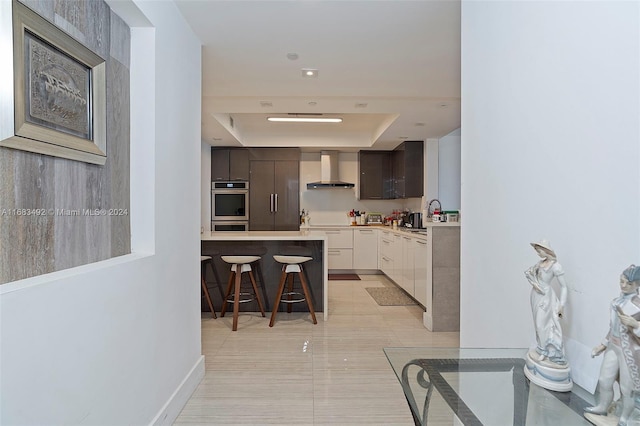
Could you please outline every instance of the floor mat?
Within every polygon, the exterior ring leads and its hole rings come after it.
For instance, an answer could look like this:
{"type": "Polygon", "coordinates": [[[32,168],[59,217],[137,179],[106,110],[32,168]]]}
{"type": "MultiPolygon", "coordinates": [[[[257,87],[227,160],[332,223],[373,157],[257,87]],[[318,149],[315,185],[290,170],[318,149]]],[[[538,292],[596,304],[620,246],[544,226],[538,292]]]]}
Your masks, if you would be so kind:
{"type": "Polygon", "coordinates": [[[395,306],[416,305],[417,303],[403,291],[401,289],[394,287],[367,287],[366,290],[376,302],[379,306],[395,306]]]}
{"type": "Polygon", "coordinates": [[[328,274],[328,280],[360,280],[360,277],[356,274],[328,274]]]}

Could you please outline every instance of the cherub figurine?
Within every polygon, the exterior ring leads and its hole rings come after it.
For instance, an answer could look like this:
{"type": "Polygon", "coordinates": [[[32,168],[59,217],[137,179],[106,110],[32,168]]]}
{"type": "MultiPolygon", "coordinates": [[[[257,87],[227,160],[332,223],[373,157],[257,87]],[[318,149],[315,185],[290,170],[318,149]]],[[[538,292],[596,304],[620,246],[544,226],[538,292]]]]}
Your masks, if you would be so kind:
{"type": "Polygon", "coordinates": [[[620,283],[621,295],[612,301],[610,308],[610,329],[603,343],[594,348],[592,352],[592,358],[604,352],[597,389],[598,393],[596,406],[585,408],[585,417],[596,425],[612,423],[607,414],[614,397],[614,382],[618,380],[621,395],[620,399],[621,405],[619,420],[617,424],[621,426],[626,426],[636,403],[640,402],[640,299],[638,292],[640,285],[640,266],[631,265],[623,271],[620,277],[620,283]]]}

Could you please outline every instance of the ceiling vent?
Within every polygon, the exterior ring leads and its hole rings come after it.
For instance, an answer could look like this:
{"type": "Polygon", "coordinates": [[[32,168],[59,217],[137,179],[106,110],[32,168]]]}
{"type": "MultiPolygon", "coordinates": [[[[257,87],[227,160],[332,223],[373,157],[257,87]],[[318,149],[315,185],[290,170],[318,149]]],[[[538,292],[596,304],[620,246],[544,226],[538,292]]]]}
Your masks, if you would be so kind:
{"type": "Polygon", "coordinates": [[[307,189],[345,188],[353,188],[355,185],[351,183],[344,182],[339,179],[338,164],[339,151],[321,151],[321,180],[318,182],[307,183],[307,189]]]}

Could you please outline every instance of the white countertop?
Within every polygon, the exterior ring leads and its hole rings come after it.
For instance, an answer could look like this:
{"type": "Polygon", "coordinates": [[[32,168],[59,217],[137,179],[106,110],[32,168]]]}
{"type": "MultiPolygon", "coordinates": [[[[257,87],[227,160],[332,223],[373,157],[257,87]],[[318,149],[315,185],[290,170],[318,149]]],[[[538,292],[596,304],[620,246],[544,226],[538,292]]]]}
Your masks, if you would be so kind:
{"type": "Polygon", "coordinates": [[[231,240],[236,241],[270,241],[293,240],[302,241],[300,240],[305,240],[309,241],[314,240],[326,241],[327,237],[322,234],[312,234],[306,229],[299,231],[258,231],[236,232],[232,231],[222,232],[206,232],[201,235],[201,241],[227,241],[231,240]]]}

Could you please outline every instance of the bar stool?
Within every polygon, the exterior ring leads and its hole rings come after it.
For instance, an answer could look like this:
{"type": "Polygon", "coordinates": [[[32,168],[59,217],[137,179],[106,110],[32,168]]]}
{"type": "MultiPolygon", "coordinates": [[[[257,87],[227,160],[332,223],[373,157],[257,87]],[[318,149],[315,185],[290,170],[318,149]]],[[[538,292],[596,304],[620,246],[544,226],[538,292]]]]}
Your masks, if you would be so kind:
{"type": "MultiPolygon", "coordinates": [[[[273,257],[275,261],[283,264],[281,276],[274,304],[280,302],[287,304],[287,312],[291,314],[292,308],[291,303],[306,302],[312,318],[313,324],[317,324],[316,318],[310,291],[307,281],[303,272],[303,268],[302,264],[313,259],[308,256],[297,256],[275,255],[273,257]],[[297,273],[299,278],[304,295],[297,292],[293,291],[294,277],[294,273],[297,273]],[[287,293],[283,292],[287,283],[287,293]]],[[[269,327],[273,327],[278,309],[275,305],[272,311],[269,327]]]]}
{"type": "Polygon", "coordinates": [[[213,273],[218,290],[223,301],[224,299],[224,292],[221,279],[215,264],[215,257],[219,256],[219,252],[215,251],[207,251],[205,256],[200,256],[208,259],[202,261],[202,275],[205,280],[205,284],[208,282],[206,278],[206,269],[208,265],[213,273]]]}
{"type": "Polygon", "coordinates": [[[265,313],[263,305],[259,295],[256,282],[252,271],[251,264],[261,258],[258,256],[246,256],[224,255],[220,257],[226,263],[231,264],[231,271],[229,278],[221,312],[221,317],[224,317],[228,303],[233,303],[234,308],[233,315],[233,325],[232,330],[236,332],[238,320],[239,304],[255,300],[257,300],[262,316],[265,317],[265,313]],[[247,292],[241,292],[242,273],[248,273],[253,290],[253,295],[247,292]],[[234,294],[230,295],[232,290],[234,290],[234,294]]]}
{"type": "Polygon", "coordinates": [[[212,316],[215,320],[217,318],[206,283],[205,278],[206,267],[207,263],[211,262],[212,260],[211,256],[201,256],[201,287],[206,299],[212,314],[212,316]]]}
{"type": "Polygon", "coordinates": [[[259,259],[251,263],[252,269],[255,273],[256,282],[261,289],[262,293],[262,298],[264,306],[267,311],[270,309],[270,305],[268,295],[266,290],[265,281],[262,269],[262,256],[266,254],[268,250],[264,245],[243,245],[240,247],[233,247],[229,248],[228,255],[256,256],[259,259]]]}

